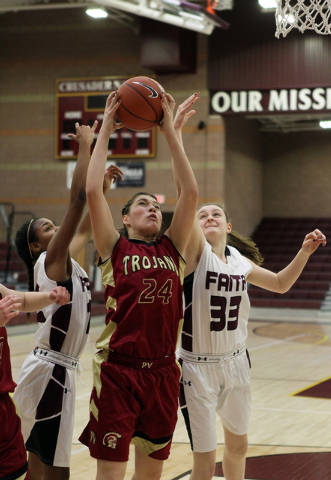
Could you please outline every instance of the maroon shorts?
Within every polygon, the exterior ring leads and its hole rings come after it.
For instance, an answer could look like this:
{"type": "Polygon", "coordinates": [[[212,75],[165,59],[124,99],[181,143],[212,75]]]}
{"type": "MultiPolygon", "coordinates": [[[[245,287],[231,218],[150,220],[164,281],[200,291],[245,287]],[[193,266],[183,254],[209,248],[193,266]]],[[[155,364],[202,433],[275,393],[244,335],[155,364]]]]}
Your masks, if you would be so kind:
{"type": "Polygon", "coordinates": [[[137,445],[144,453],[155,459],[164,460],[169,456],[172,438],[177,420],[179,384],[181,372],[174,355],[163,359],[153,360],[134,359],[111,353],[105,350],[96,354],[93,362],[94,378],[94,387],[92,391],[90,403],[90,420],[79,440],[89,448],[91,456],[97,459],[112,461],[127,461],[129,457],[129,447],[130,443],[137,445]]]}
{"type": "Polygon", "coordinates": [[[0,479],[5,479],[9,478],[13,480],[20,478],[24,478],[28,480],[29,476],[27,472],[27,456],[23,438],[21,431],[21,421],[16,412],[16,407],[12,399],[8,393],[0,394],[0,479]]]}

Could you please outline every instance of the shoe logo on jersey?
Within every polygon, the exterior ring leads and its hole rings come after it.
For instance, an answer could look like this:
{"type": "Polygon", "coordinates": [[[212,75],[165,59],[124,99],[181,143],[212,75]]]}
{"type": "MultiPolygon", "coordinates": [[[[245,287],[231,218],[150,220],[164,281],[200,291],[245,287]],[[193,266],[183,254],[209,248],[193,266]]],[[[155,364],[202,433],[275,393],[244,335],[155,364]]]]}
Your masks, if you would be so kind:
{"type": "Polygon", "coordinates": [[[114,432],[110,432],[106,434],[103,439],[103,445],[107,447],[112,449],[116,449],[118,441],[122,436],[118,433],[114,432]]]}
{"type": "Polygon", "coordinates": [[[187,381],[183,381],[184,385],[192,386],[190,385],[192,385],[191,381],[185,382],[187,381]]]}
{"type": "Polygon", "coordinates": [[[158,92],[156,90],[149,86],[143,83],[139,82],[134,82],[132,83],[138,84],[148,89],[151,93],[151,95],[149,95],[149,97],[156,98],[158,97],[158,92]]]}
{"type": "Polygon", "coordinates": [[[142,362],[142,367],[140,368],[145,368],[147,365],[148,369],[149,367],[150,369],[153,364],[153,362],[142,362]]]}
{"type": "Polygon", "coordinates": [[[200,361],[202,360],[207,361],[207,357],[198,357],[197,360],[200,361]]]}
{"type": "Polygon", "coordinates": [[[91,443],[95,444],[96,440],[96,437],[94,432],[92,430],[90,433],[90,443],[91,443]]]}

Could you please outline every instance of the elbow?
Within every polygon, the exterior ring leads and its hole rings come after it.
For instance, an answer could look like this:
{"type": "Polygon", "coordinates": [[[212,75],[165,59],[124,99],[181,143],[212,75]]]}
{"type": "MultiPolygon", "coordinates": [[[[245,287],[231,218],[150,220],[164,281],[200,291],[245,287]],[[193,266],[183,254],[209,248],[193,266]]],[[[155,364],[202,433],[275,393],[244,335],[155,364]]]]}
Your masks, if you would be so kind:
{"type": "Polygon", "coordinates": [[[99,192],[99,189],[97,189],[91,186],[87,186],[86,190],[86,194],[87,202],[88,204],[92,202],[94,202],[95,199],[101,195],[99,194],[103,192],[99,192]]]}
{"type": "Polygon", "coordinates": [[[187,193],[187,197],[190,202],[194,202],[192,203],[198,204],[199,194],[198,186],[196,183],[195,185],[191,187],[187,193]]]}
{"type": "Polygon", "coordinates": [[[73,202],[78,201],[78,202],[81,201],[86,202],[86,194],[85,187],[83,188],[71,190],[71,199],[73,202]]]}

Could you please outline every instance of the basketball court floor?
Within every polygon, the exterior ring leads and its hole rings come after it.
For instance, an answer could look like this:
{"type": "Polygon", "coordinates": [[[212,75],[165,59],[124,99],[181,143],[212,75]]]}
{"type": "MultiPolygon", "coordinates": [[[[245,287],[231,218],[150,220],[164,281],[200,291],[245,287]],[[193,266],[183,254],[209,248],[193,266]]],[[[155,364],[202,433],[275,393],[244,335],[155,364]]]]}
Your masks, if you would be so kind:
{"type": "MultiPolygon", "coordinates": [[[[252,364],[252,411],[249,433],[249,446],[245,479],[264,480],[331,480],[331,314],[320,315],[312,311],[253,309],[247,344],[252,364]]],[[[95,342],[103,328],[103,317],[94,317],[88,342],[82,357],[85,367],[77,384],[77,393],[74,436],[72,446],[71,479],[94,480],[96,471],[96,461],[90,457],[87,448],[79,443],[78,438],[88,419],[88,405],[92,382],[92,357],[95,351],[95,342]]],[[[184,423],[180,411],[170,458],[164,465],[162,480],[188,479],[192,462],[192,456],[184,423]]],[[[21,366],[27,354],[35,347],[33,338],[35,326],[8,327],[13,376],[16,381],[21,366]]],[[[217,460],[215,479],[223,479],[221,464],[224,442],[221,423],[217,420],[218,437],[217,460]]],[[[134,469],[134,453],[132,449],[125,480],[131,479],[134,469]]]]}

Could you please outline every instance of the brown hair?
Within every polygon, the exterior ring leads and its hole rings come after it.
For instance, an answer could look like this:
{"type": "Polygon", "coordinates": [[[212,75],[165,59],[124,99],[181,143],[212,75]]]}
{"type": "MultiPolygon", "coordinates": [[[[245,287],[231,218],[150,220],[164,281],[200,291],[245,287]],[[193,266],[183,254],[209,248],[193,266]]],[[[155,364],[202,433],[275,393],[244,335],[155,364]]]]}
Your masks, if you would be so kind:
{"type": "MultiPolygon", "coordinates": [[[[264,260],[258,248],[254,242],[248,237],[242,235],[237,232],[232,230],[231,232],[227,234],[227,245],[231,246],[235,248],[244,256],[250,260],[257,265],[261,265],[264,260]]],[[[200,210],[203,206],[207,206],[214,205],[222,209],[225,215],[227,223],[230,223],[230,221],[228,213],[223,205],[216,203],[207,203],[201,206],[197,209],[200,210]]]]}
{"type": "MultiPolygon", "coordinates": [[[[158,202],[156,197],[152,194],[145,192],[138,192],[132,196],[130,200],[126,203],[122,209],[122,217],[130,212],[130,208],[136,198],[142,195],[146,195],[153,198],[154,199],[158,202]]],[[[128,238],[128,234],[127,229],[125,225],[123,225],[123,226],[119,231],[120,235],[126,238],[128,238]]]]}

